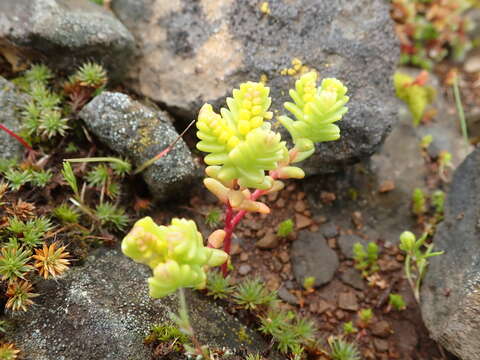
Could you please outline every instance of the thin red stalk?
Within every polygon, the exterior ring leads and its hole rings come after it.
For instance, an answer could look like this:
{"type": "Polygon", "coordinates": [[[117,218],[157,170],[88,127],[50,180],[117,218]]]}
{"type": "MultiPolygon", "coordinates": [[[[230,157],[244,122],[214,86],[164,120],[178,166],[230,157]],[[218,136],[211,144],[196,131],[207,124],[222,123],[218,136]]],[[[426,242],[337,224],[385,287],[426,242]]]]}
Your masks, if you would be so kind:
{"type": "MultiPolygon", "coordinates": [[[[226,233],[223,245],[223,249],[226,253],[230,255],[231,249],[231,242],[233,233],[237,225],[245,215],[247,211],[243,210],[237,212],[233,217],[233,210],[230,204],[227,204],[224,230],[226,233]]],[[[251,195],[250,199],[255,201],[261,196],[267,193],[267,191],[258,189],[251,195]]],[[[226,277],[228,272],[227,262],[221,266],[221,270],[224,277],[226,277]]]]}
{"type": "Polygon", "coordinates": [[[0,125],[0,129],[4,131],[8,134],[14,138],[19,142],[27,149],[30,151],[33,151],[33,149],[24,139],[1,123],[0,125]]]}

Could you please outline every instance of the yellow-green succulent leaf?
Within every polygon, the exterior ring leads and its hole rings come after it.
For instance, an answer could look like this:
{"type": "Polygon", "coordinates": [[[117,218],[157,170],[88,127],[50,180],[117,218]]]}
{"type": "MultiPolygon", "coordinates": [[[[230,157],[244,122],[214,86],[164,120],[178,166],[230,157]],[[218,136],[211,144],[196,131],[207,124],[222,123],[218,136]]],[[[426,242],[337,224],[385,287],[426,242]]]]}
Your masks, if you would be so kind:
{"type": "Polygon", "coordinates": [[[269,110],[271,99],[269,95],[269,88],[261,83],[247,82],[240,85],[239,89],[233,89],[233,96],[226,100],[228,108],[222,108],[219,114],[215,113],[210,105],[206,104],[201,108],[197,122],[197,135],[200,140],[196,146],[200,150],[209,153],[204,160],[208,164],[207,175],[218,180],[225,185],[230,184],[237,179],[239,186],[260,189],[268,189],[273,183],[265,172],[277,168],[280,161],[288,159],[288,151],[280,135],[272,131],[270,123],[264,121],[272,119],[272,114],[269,110]]]}
{"type": "Polygon", "coordinates": [[[400,72],[396,72],[394,76],[394,84],[397,97],[406,103],[412,116],[414,125],[418,125],[422,119],[425,112],[426,107],[432,103],[436,95],[435,89],[431,86],[427,85],[420,85],[415,82],[415,78],[400,72]]]}
{"type": "MultiPolygon", "coordinates": [[[[345,105],[350,99],[346,95],[347,89],[339,80],[332,78],[323,79],[319,87],[316,86],[317,76],[316,72],[310,72],[303,75],[295,82],[295,90],[290,90],[289,94],[294,102],[287,102],[283,105],[293,116],[295,120],[287,116],[279,116],[280,123],[287,129],[296,145],[304,139],[308,139],[313,143],[337,140],[340,136],[340,131],[339,127],[333,124],[341,119],[348,109],[345,105]]],[[[303,154],[301,158],[305,159],[307,154],[303,154]]],[[[309,155],[314,152],[307,151],[309,155]]]]}
{"type": "Polygon", "coordinates": [[[228,260],[228,255],[221,250],[208,248],[204,246],[202,237],[195,224],[192,220],[174,218],[169,226],[157,226],[151,218],[147,217],[138,221],[122,242],[122,252],[134,260],[148,265],[153,271],[153,277],[148,279],[150,296],[157,298],[162,297],[174,292],[181,287],[199,287],[204,285],[206,277],[204,267],[220,265],[228,260]]]}

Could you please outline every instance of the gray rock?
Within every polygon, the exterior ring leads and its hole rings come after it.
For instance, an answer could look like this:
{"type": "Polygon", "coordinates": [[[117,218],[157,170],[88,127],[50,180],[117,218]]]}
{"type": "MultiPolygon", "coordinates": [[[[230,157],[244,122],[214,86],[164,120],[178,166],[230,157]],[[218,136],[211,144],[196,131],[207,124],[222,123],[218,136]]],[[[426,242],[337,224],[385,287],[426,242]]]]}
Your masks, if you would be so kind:
{"type": "Polygon", "coordinates": [[[141,55],[130,75],[131,80],[128,84],[136,91],[166,105],[169,110],[186,119],[195,118],[202,103],[209,102],[218,108],[235,87],[245,81],[257,81],[265,74],[272,91],[273,109],[285,112],[282,105],[288,96],[288,90],[294,86],[295,77],[280,74],[281,70],[292,66],[292,59],[297,58],[310,68],[318,70],[322,77],[337,77],[347,84],[350,97],[349,112],[341,123],[342,137],[339,141],[318,145],[318,152],[303,165],[310,174],[337,170],[347,164],[369,156],[376,151],[387,135],[394,121],[397,101],[395,97],[391,80],[399,54],[399,48],[389,13],[389,4],[381,0],[329,1],[270,1],[270,14],[261,13],[258,0],[230,1],[193,1],[180,0],[165,2],[160,6],[149,0],[113,0],[112,9],[132,32],[140,45],[141,55]]]}
{"type": "Polygon", "coordinates": [[[339,236],[338,240],[338,244],[343,255],[349,259],[353,259],[353,248],[354,244],[358,242],[365,246],[369,243],[359,236],[354,234],[343,234],[339,236]]]}
{"type": "MultiPolygon", "coordinates": [[[[18,92],[14,84],[0,76],[0,123],[16,133],[20,132],[21,126],[20,120],[21,116],[21,108],[27,100],[27,95],[18,92]]],[[[21,158],[24,150],[25,150],[23,146],[5,132],[0,130],[0,147],[1,157],[6,159],[21,158]]]]}
{"type": "Polygon", "coordinates": [[[430,264],[422,286],[421,299],[421,307],[423,319],[433,338],[439,342],[448,350],[463,360],[477,360],[480,353],[480,299],[479,295],[480,279],[480,149],[476,149],[456,170],[451,187],[445,206],[445,218],[443,223],[438,227],[434,239],[435,251],[445,250],[445,254],[430,259],[430,264]]]}
{"type": "Polygon", "coordinates": [[[297,305],[298,303],[298,299],[291,293],[290,293],[286,287],[282,286],[278,291],[278,295],[280,298],[281,299],[286,302],[293,305],[297,305]]]}
{"type": "MultiPolygon", "coordinates": [[[[411,197],[414,188],[421,187],[428,193],[432,191],[425,186],[425,180],[428,176],[428,169],[421,154],[420,143],[423,135],[432,134],[434,138],[431,151],[447,150],[452,153],[452,163],[455,168],[471,150],[471,146],[466,145],[457,126],[458,122],[457,115],[449,112],[447,101],[441,96],[442,92],[437,79],[432,77],[429,82],[437,88],[437,99],[434,106],[438,111],[438,115],[431,124],[413,127],[411,116],[403,103],[399,105],[399,114],[400,122],[395,126],[378,153],[374,154],[369,160],[347,169],[342,173],[311,177],[305,180],[305,190],[313,218],[323,215],[342,229],[352,229],[352,214],[357,211],[361,212],[364,226],[358,232],[366,236],[370,242],[382,239],[393,244],[398,243],[400,234],[407,229],[413,229],[417,226],[415,217],[411,214],[411,197]],[[324,205],[320,195],[324,191],[336,193],[336,201],[331,205],[324,205]],[[378,191],[384,181],[392,181],[395,187],[390,191],[382,193],[378,191]],[[356,197],[351,197],[353,189],[356,197]]],[[[402,67],[401,70],[414,76],[419,73],[402,67]]]]}
{"type": "Polygon", "coordinates": [[[320,225],[319,230],[325,238],[333,238],[337,237],[338,233],[338,229],[336,225],[332,222],[327,222],[327,223],[320,225]]]}
{"type": "MultiPolygon", "coordinates": [[[[118,250],[101,250],[90,257],[84,266],[72,269],[62,278],[56,281],[40,281],[37,285],[37,289],[41,296],[36,299],[37,305],[27,313],[13,315],[14,329],[8,333],[8,339],[14,342],[22,351],[22,360],[80,360],[91,359],[140,360],[151,359],[150,349],[143,344],[143,339],[149,332],[152,326],[161,324],[169,320],[169,313],[177,311],[178,303],[175,295],[158,300],[149,299],[146,280],[152,273],[146,266],[135,263],[126,257],[118,250]]],[[[226,347],[235,352],[246,350],[259,351],[267,346],[258,334],[245,327],[221,308],[193,291],[188,291],[187,298],[191,322],[201,343],[214,347],[226,347]],[[248,339],[243,342],[238,337],[239,331],[245,331],[248,339]]]]}
{"type": "Polygon", "coordinates": [[[117,80],[125,74],[127,66],[134,53],[135,45],[134,38],[130,33],[110,12],[88,0],[17,0],[13,1],[0,1],[0,44],[11,48],[33,61],[41,61],[55,69],[69,72],[86,61],[95,61],[102,64],[108,69],[110,78],[117,80]]]}
{"type": "Polygon", "coordinates": [[[365,284],[363,279],[360,274],[360,271],[359,271],[354,268],[348,268],[348,269],[341,273],[340,278],[345,284],[349,285],[358,290],[364,290],[365,288],[365,284]]]}
{"type": "MultiPolygon", "coordinates": [[[[138,166],[159,153],[175,140],[178,135],[171,123],[171,119],[166,112],[151,109],[132,99],[125,94],[109,92],[103,92],[83,108],[80,115],[90,130],[105,144],[118,153],[129,158],[138,166]]],[[[171,197],[178,197],[182,188],[189,184],[195,175],[195,166],[189,150],[181,138],[169,153],[142,172],[144,178],[150,189],[152,194],[158,201],[171,197]]]]}
{"type": "Polygon", "coordinates": [[[293,242],[291,253],[291,259],[294,275],[296,280],[299,284],[303,284],[305,278],[313,276],[315,279],[314,286],[321,286],[331,281],[339,265],[337,254],[328,246],[325,239],[317,234],[306,230],[299,232],[297,240],[293,242]]]}

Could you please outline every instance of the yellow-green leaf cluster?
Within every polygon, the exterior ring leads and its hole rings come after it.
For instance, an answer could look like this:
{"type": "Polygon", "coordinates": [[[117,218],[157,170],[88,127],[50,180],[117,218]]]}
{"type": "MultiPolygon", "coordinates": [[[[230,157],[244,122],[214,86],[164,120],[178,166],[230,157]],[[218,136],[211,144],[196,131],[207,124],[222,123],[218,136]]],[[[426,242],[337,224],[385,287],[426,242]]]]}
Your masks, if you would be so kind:
{"type": "Polygon", "coordinates": [[[272,131],[270,124],[264,121],[272,119],[272,114],[269,110],[271,99],[269,95],[269,88],[260,83],[248,82],[240,85],[240,89],[233,90],[233,97],[226,99],[228,108],[222,108],[219,114],[215,112],[210,104],[206,104],[201,108],[197,123],[197,135],[200,140],[196,145],[199,150],[209,153],[205,158],[205,162],[210,165],[206,172],[226,185],[236,178],[240,186],[261,189],[269,189],[273,183],[272,179],[266,175],[265,171],[277,169],[279,162],[288,160],[288,150],[280,135],[272,131]]]}
{"type": "Polygon", "coordinates": [[[432,103],[436,95],[435,89],[430,86],[416,84],[414,78],[406,74],[397,71],[394,76],[394,83],[397,97],[406,103],[412,115],[414,125],[417,126],[420,122],[427,106],[432,103]]]}
{"type": "Polygon", "coordinates": [[[205,266],[218,266],[227,261],[228,255],[221,250],[204,247],[202,236],[198,231],[195,223],[191,220],[174,218],[169,226],[158,226],[149,216],[137,221],[132,229],[122,241],[122,249],[123,253],[137,262],[148,265],[153,271],[153,276],[148,279],[150,297],[159,298],[174,292],[179,288],[187,287],[196,288],[204,288],[206,281],[205,266]]]}
{"type": "Polygon", "coordinates": [[[278,119],[289,132],[294,142],[299,153],[294,162],[302,161],[313,153],[315,149],[314,144],[318,142],[331,141],[339,139],[340,135],[340,129],[334,123],[340,120],[349,109],[345,106],[349,99],[346,95],[347,89],[340,81],[334,78],[329,78],[323,79],[319,88],[316,84],[317,78],[317,73],[312,71],[303,75],[295,82],[295,89],[290,89],[289,94],[294,102],[285,102],[284,107],[296,118],[294,120],[287,116],[282,116],[278,119]]]}

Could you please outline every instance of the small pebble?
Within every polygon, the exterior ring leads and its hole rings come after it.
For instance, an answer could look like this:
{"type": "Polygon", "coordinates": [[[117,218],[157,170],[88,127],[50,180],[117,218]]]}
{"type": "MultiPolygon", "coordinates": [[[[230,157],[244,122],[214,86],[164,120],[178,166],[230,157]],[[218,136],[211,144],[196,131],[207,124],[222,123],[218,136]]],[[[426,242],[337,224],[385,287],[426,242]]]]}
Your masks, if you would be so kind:
{"type": "Polygon", "coordinates": [[[247,253],[246,252],[242,252],[244,253],[241,253],[240,258],[241,261],[247,261],[249,257],[247,253]]]}
{"type": "Polygon", "coordinates": [[[303,229],[309,226],[313,223],[312,220],[312,219],[300,214],[296,214],[295,217],[295,225],[297,230],[303,229]]]}
{"type": "Polygon", "coordinates": [[[248,264],[243,264],[239,267],[238,271],[240,275],[247,275],[252,269],[252,267],[248,264]]]}
{"type": "Polygon", "coordinates": [[[385,338],[392,334],[392,330],[389,323],[385,320],[381,320],[371,325],[370,328],[373,334],[378,337],[385,338]]]}
{"type": "Polygon", "coordinates": [[[278,295],[281,299],[290,304],[295,305],[297,304],[297,298],[292,294],[283,286],[279,289],[278,294],[278,295]]]}
{"type": "Polygon", "coordinates": [[[279,242],[279,240],[277,236],[272,232],[266,232],[268,233],[255,244],[258,248],[265,249],[272,249],[278,246],[279,242]]]}
{"type": "Polygon", "coordinates": [[[338,301],[338,305],[341,309],[349,311],[356,311],[359,309],[356,296],[353,292],[346,292],[344,293],[340,293],[339,296],[338,301]]]}

